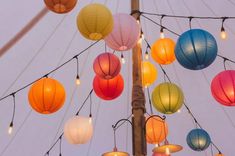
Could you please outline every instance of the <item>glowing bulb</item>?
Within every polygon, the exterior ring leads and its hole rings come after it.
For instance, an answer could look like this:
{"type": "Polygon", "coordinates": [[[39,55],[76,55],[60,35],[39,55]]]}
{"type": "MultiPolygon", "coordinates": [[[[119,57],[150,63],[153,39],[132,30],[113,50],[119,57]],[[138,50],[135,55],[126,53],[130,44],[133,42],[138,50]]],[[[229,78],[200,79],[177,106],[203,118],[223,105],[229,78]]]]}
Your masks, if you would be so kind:
{"type": "Polygon", "coordinates": [[[166,155],[170,155],[170,150],[167,146],[166,151],[166,155]]]}
{"type": "Polygon", "coordinates": [[[141,37],[144,41],[144,37],[145,38],[143,33],[142,32],[141,37]]]}
{"type": "Polygon", "coordinates": [[[145,53],[145,59],[148,60],[149,59],[149,55],[147,51],[145,53]]]}
{"type": "Polygon", "coordinates": [[[227,38],[227,34],[224,28],[222,26],[221,30],[221,34],[220,32],[221,39],[223,39],[223,40],[227,38]]]}
{"type": "Polygon", "coordinates": [[[181,110],[179,109],[176,111],[179,113],[181,113],[181,110]]]}
{"type": "Polygon", "coordinates": [[[11,122],[8,130],[8,134],[11,135],[13,131],[13,122],[11,122]]]}
{"type": "Polygon", "coordinates": [[[76,80],[76,85],[80,85],[81,83],[79,75],[77,75],[76,80]]]}
{"type": "Polygon", "coordinates": [[[155,147],[159,147],[159,145],[157,144],[155,144],[155,147]]]}
{"type": "Polygon", "coordinates": [[[90,116],[89,121],[90,125],[92,122],[92,118],[90,116]]]}
{"type": "Polygon", "coordinates": [[[125,59],[122,53],[121,56],[121,60],[122,64],[125,64],[125,59]]]}
{"type": "Polygon", "coordinates": [[[137,20],[137,23],[140,24],[140,20],[137,20]]]}
{"type": "Polygon", "coordinates": [[[161,39],[165,38],[164,32],[160,32],[160,37],[161,39]]]}
{"type": "Polygon", "coordinates": [[[118,156],[116,153],[115,156],[118,156]]]}

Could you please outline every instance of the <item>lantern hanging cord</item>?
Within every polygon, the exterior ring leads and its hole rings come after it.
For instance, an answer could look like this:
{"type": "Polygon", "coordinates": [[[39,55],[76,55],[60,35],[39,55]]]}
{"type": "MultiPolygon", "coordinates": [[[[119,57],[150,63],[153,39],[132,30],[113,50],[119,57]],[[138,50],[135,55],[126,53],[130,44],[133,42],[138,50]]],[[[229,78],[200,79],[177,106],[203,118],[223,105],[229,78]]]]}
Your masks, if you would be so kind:
{"type": "MultiPolygon", "coordinates": [[[[54,143],[44,155],[44,156],[49,154],[50,152],[55,146],[62,138],[63,134],[64,136],[64,131],[56,140],[54,143]]],[[[89,98],[93,91],[93,88],[89,93],[88,95],[80,107],[77,113],[76,114],[77,117],[79,113],[82,109],[86,103],[86,102],[89,98]]]]}
{"type": "Polygon", "coordinates": [[[226,61],[230,62],[235,64],[235,61],[232,60],[228,58],[221,55],[217,54],[217,56],[223,59],[224,68],[226,71],[226,61]]]}
{"type": "Polygon", "coordinates": [[[90,96],[90,112],[89,116],[91,119],[92,115],[92,95],[91,92],[89,98],[90,96]]]}
{"type": "Polygon", "coordinates": [[[147,87],[147,93],[150,107],[150,111],[151,115],[153,115],[153,111],[152,104],[151,100],[150,95],[149,87],[147,87]]]}
{"type": "Polygon", "coordinates": [[[93,43],[89,46],[83,50],[81,51],[76,55],[65,62],[59,66],[49,72],[43,76],[42,76],[39,78],[24,86],[17,90],[1,98],[0,97],[0,101],[1,101],[11,96],[12,96],[13,93],[15,94],[25,89],[33,84],[38,81],[45,77],[49,77],[47,76],[54,72],[58,70],[63,67],[69,63],[74,59],[75,59],[85,52],[90,48],[97,44],[100,40],[97,41],[93,43]]]}
{"type": "Polygon", "coordinates": [[[15,115],[16,103],[15,97],[15,93],[12,93],[13,101],[13,112],[12,119],[10,125],[12,128],[13,124],[15,115]]]}
{"type": "Polygon", "coordinates": [[[81,78],[79,76],[79,63],[77,55],[75,58],[76,59],[77,69],[77,79],[81,78]]]}
{"type": "Polygon", "coordinates": [[[188,16],[189,22],[189,28],[192,29],[192,19],[195,17],[190,16],[189,18],[188,16]]]}
{"type": "Polygon", "coordinates": [[[60,151],[59,156],[62,156],[62,134],[59,139],[60,139],[60,145],[59,148],[60,150],[59,153],[60,151]]]}

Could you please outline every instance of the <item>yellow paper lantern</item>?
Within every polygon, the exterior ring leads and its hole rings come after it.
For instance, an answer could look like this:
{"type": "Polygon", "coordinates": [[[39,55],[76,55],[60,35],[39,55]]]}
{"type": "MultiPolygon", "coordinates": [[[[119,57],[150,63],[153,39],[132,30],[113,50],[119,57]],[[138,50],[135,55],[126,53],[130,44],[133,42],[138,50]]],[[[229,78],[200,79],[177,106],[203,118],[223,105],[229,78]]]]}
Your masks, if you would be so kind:
{"type": "Polygon", "coordinates": [[[98,40],[102,39],[106,36],[112,31],[113,27],[113,18],[112,14],[109,9],[105,6],[101,4],[94,3],[86,6],[80,11],[77,17],[77,25],[80,32],[85,38],[92,40],[98,40]]]}
{"type": "Polygon", "coordinates": [[[142,64],[142,78],[143,86],[147,87],[153,83],[154,83],[154,82],[157,78],[157,71],[154,65],[147,61],[143,61],[142,64]]]}
{"type": "Polygon", "coordinates": [[[181,107],[184,101],[184,96],[182,90],[176,85],[172,83],[166,82],[164,83],[162,83],[155,88],[152,94],[152,96],[153,106],[160,112],[166,114],[172,114],[178,111],[181,107]]]}
{"type": "Polygon", "coordinates": [[[152,46],[151,49],[151,54],[153,58],[157,63],[165,65],[168,64],[172,63],[175,59],[175,55],[174,51],[175,47],[175,43],[172,39],[168,38],[158,39],[152,46]]]}

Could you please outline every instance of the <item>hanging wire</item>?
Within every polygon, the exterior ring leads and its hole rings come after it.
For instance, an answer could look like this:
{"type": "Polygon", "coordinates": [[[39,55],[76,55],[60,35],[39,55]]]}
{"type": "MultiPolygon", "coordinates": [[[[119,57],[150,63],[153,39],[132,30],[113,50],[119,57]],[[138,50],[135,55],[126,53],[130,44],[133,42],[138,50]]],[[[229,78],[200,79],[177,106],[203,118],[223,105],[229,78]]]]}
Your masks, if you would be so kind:
{"type": "Polygon", "coordinates": [[[60,139],[59,137],[60,140],[59,151],[59,153],[60,151],[59,156],[62,156],[62,136],[60,136],[60,139]]]}
{"type": "Polygon", "coordinates": [[[149,102],[151,115],[153,115],[153,111],[152,104],[151,100],[150,95],[149,87],[147,87],[147,93],[149,102]]]}
{"type": "Polygon", "coordinates": [[[7,93],[15,84],[19,79],[25,72],[29,67],[35,60],[36,58],[42,51],[45,47],[49,41],[54,35],[65,19],[66,16],[66,14],[56,26],[53,30],[52,33],[49,34],[49,35],[42,45],[36,52],[34,55],[23,69],[16,77],[12,83],[10,85],[1,96],[1,98],[5,96],[7,93]]]}
{"type": "Polygon", "coordinates": [[[189,18],[188,16],[189,22],[189,27],[191,31],[192,28],[192,19],[195,17],[190,16],[189,18]]]}
{"type": "Polygon", "coordinates": [[[97,44],[100,40],[99,40],[95,42],[83,50],[81,51],[76,55],[59,66],[49,72],[43,76],[26,85],[17,90],[12,93],[5,96],[1,98],[0,97],[0,101],[1,101],[7,98],[13,94],[14,93],[16,94],[17,93],[32,85],[33,84],[43,78],[46,77],[52,73],[54,73],[54,72],[68,64],[70,62],[77,57],[78,57],[85,52],[90,48],[97,44]]]}
{"type": "Polygon", "coordinates": [[[12,118],[9,126],[8,133],[11,134],[12,134],[14,123],[15,114],[16,104],[15,97],[15,93],[12,93],[13,101],[13,109],[12,118]]]}
{"type": "Polygon", "coordinates": [[[92,115],[92,94],[90,94],[90,112],[89,116],[91,119],[92,115]]]}

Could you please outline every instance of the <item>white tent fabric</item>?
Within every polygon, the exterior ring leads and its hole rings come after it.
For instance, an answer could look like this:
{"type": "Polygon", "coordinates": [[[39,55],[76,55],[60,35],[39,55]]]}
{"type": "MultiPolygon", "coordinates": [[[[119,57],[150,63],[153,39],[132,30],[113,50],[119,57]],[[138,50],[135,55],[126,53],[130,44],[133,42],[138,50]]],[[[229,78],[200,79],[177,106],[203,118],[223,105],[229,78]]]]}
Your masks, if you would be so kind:
{"type": "MultiPolygon", "coordinates": [[[[0,102],[0,155],[3,156],[40,156],[44,155],[61,133],[65,122],[74,115],[92,88],[92,83],[94,75],[92,67],[94,58],[105,50],[104,42],[102,41],[86,52],[79,58],[81,77],[81,85],[76,89],[75,83],[76,69],[76,61],[72,62],[62,68],[50,76],[55,78],[64,84],[67,94],[66,102],[63,108],[58,112],[52,115],[41,115],[31,110],[31,108],[28,103],[28,88],[16,94],[16,110],[13,134],[9,137],[7,130],[12,116],[13,102],[12,98],[10,97],[0,102]]],[[[85,0],[80,0],[74,10],[68,14],[61,15],[50,12],[20,41],[4,55],[0,59],[0,69],[1,73],[0,82],[0,98],[10,93],[40,77],[75,55],[75,54],[89,46],[92,42],[83,38],[78,31],[76,25],[76,17],[80,9],[92,1],[85,0]]],[[[172,81],[181,86],[184,92],[186,99],[188,105],[204,129],[208,131],[213,141],[221,150],[227,156],[232,156],[234,152],[235,128],[235,120],[234,107],[225,107],[217,103],[213,98],[210,92],[210,83],[213,77],[219,72],[223,70],[223,60],[217,57],[214,63],[207,68],[201,71],[192,71],[185,69],[176,62],[170,65],[164,67],[172,81]]],[[[62,155],[77,156],[83,156],[100,155],[105,152],[112,150],[113,146],[113,133],[111,125],[120,119],[128,117],[131,113],[131,95],[132,73],[131,52],[123,52],[126,59],[126,64],[122,66],[121,72],[124,77],[125,83],[125,87],[122,94],[118,99],[111,101],[105,101],[101,100],[94,94],[92,95],[93,101],[94,135],[92,139],[88,144],[76,146],[68,144],[63,138],[62,147],[62,155]]],[[[234,8],[235,4],[232,0],[155,0],[141,0],[141,11],[167,14],[201,16],[235,16],[234,8]]],[[[0,48],[36,15],[44,6],[43,0],[40,1],[24,0],[19,1],[11,0],[0,2],[0,24],[0,48]]],[[[195,127],[191,118],[184,107],[179,114],[167,115],[167,121],[169,125],[169,141],[183,146],[184,150],[173,155],[179,156],[186,155],[200,156],[203,155],[210,155],[210,147],[204,152],[195,152],[189,149],[186,143],[186,139],[187,133],[195,127]]],[[[209,20],[202,20],[192,19],[192,27],[205,29],[213,34],[217,40],[220,54],[235,61],[234,49],[235,33],[235,20],[226,20],[225,24],[225,28],[228,34],[228,40],[222,41],[219,36],[221,21],[209,20]]],[[[128,152],[132,155],[131,132],[130,125],[126,124],[117,131],[117,144],[119,149],[128,152]]],[[[97,2],[104,4],[111,9],[112,13],[122,12],[130,13],[130,1],[118,0],[95,0],[91,2],[97,2]]],[[[152,44],[159,36],[159,27],[142,18],[142,23],[143,31],[147,40],[152,44]]],[[[163,24],[178,33],[182,33],[188,29],[188,20],[168,18],[164,18],[163,24]]],[[[164,81],[162,72],[160,70],[158,65],[154,63],[159,71],[158,81],[149,88],[153,90],[156,85],[164,81]]],[[[49,155],[59,155],[59,145],[55,146],[49,155]]],[[[81,111],[81,115],[89,116],[89,104],[81,111]]],[[[178,37],[166,31],[165,35],[172,38],[176,41],[178,37]]],[[[154,146],[148,144],[148,156],[152,155],[151,151],[154,146]]],[[[235,65],[229,62],[228,69],[234,69],[235,65]]],[[[159,18],[153,17],[152,18],[159,22],[159,18]]],[[[150,105],[146,104],[148,112],[150,105]]],[[[115,53],[120,56],[120,53],[115,53]]]]}

